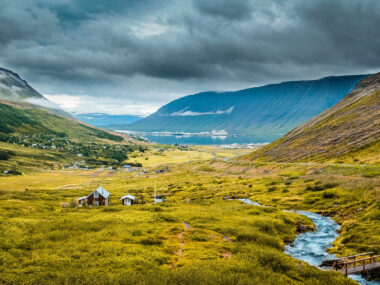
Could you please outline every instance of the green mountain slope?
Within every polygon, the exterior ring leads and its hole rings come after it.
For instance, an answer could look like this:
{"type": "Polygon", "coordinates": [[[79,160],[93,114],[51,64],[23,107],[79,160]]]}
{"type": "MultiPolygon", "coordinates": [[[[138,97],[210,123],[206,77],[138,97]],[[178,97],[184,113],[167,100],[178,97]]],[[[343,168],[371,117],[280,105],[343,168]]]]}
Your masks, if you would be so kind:
{"type": "Polygon", "coordinates": [[[353,163],[357,162],[376,163],[380,162],[380,72],[360,81],[351,92],[347,95],[338,103],[324,112],[293,130],[283,137],[269,145],[258,150],[247,156],[246,159],[284,162],[323,161],[353,163]]]}
{"type": "Polygon", "coordinates": [[[0,67],[0,141],[6,141],[13,140],[11,136],[40,135],[47,134],[51,136],[66,137],[74,141],[95,142],[104,139],[119,141],[123,141],[122,137],[110,133],[87,125],[75,119],[70,115],[45,98],[33,88],[15,72],[0,67]]]}
{"type": "Polygon", "coordinates": [[[34,89],[23,79],[16,73],[10,70],[5,69],[0,67],[0,100],[4,100],[14,102],[26,102],[44,107],[60,115],[70,118],[73,118],[70,114],[61,109],[55,104],[48,100],[42,95],[34,89]]]}
{"type": "Polygon", "coordinates": [[[0,101],[0,141],[8,141],[11,135],[25,135],[48,134],[60,137],[67,137],[74,141],[93,142],[99,141],[105,139],[116,141],[123,141],[122,137],[108,133],[108,132],[85,125],[76,120],[60,116],[42,107],[26,103],[17,103],[6,101],[0,101]]]}

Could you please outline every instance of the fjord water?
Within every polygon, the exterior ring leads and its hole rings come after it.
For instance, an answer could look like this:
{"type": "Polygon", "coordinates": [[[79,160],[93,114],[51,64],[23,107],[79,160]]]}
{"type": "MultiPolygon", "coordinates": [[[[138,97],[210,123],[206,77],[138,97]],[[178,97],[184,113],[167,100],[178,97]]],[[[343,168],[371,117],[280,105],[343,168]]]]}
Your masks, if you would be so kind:
{"type": "Polygon", "coordinates": [[[236,144],[247,144],[266,143],[270,141],[266,138],[257,137],[257,136],[242,135],[236,136],[237,135],[217,136],[189,135],[161,134],[153,133],[135,133],[136,135],[144,137],[152,142],[166,144],[192,145],[213,145],[236,144]]]}
{"type": "MultiPolygon", "coordinates": [[[[316,230],[312,232],[305,232],[298,235],[292,245],[285,245],[285,252],[294,258],[304,261],[313,266],[320,266],[323,261],[336,258],[338,257],[334,254],[327,253],[327,251],[339,235],[337,231],[339,230],[340,226],[333,220],[329,217],[325,217],[318,214],[306,211],[294,211],[294,212],[305,216],[313,220],[316,230]]],[[[349,277],[361,284],[375,285],[375,284],[379,285],[380,281],[368,281],[360,275],[349,275],[349,277]]],[[[249,199],[238,199],[243,202],[250,205],[266,207],[249,199]]]]}

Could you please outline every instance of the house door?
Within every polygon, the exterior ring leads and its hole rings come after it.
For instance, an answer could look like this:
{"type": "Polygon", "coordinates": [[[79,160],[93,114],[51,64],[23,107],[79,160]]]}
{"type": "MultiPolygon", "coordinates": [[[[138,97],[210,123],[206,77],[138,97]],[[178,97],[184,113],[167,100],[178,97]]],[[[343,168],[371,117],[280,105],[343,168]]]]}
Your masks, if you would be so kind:
{"type": "Polygon", "coordinates": [[[127,206],[131,205],[131,200],[129,199],[125,199],[124,201],[124,205],[129,205],[127,206]]]}

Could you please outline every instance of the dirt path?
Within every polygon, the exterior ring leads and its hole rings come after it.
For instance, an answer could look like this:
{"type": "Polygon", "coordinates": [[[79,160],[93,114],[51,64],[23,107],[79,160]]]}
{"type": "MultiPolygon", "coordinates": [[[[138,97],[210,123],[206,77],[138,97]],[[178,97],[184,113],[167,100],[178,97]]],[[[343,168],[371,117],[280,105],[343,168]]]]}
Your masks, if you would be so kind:
{"type": "MultiPolygon", "coordinates": [[[[174,254],[176,254],[176,258],[171,267],[173,269],[177,267],[183,255],[185,244],[186,242],[184,236],[190,229],[191,228],[190,224],[189,224],[184,221],[182,221],[182,222],[184,226],[184,230],[178,234],[177,235],[176,237],[179,241],[179,246],[178,251],[174,254]]],[[[226,242],[230,243],[233,241],[229,237],[222,235],[215,233],[217,234],[212,234],[208,236],[214,239],[217,239],[222,242],[226,242]]],[[[231,251],[227,251],[221,254],[224,259],[228,259],[232,258],[232,253],[231,251]]]]}
{"type": "MultiPolygon", "coordinates": [[[[330,163],[332,164],[324,163],[315,163],[309,162],[311,163],[304,162],[306,163],[286,162],[267,162],[264,164],[269,165],[295,165],[314,166],[333,166],[352,167],[378,167],[378,165],[357,164],[346,164],[330,163]]],[[[233,158],[228,158],[226,161],[226,159],[223,161],[227,162],[233,158]]],[[[238,160],[235,162],[239,162],[238,160]]]]}
{"type": "Polygon", "coordinates": [[[184,231],[178,234],[177,237],[179,239],[180,243],[179,249],[176,253],[177,256],[175,261],[172,265],[172,268],[178,267],[177,266],[179,262],[182,257],[183,253],[183,251],[185,244],[184,234],[187,232],[190,227],[190,225],[184,221],[182,221],[185,227],[184,231]]]}

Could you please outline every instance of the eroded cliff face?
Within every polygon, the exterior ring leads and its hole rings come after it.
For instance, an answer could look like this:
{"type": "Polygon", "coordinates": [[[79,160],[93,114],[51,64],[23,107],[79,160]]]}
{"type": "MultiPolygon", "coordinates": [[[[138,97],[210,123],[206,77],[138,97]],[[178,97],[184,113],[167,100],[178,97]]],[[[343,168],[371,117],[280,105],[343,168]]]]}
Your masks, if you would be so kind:
{"type": "Polygon", "coordinates": [[[247,156],[246,159],[256,160],[259,159],[263,160],[285,162],[308,161],[318,161],[335,159],[352,153],[352,157],[363,157],[372,156],[372,162],[376,162],[379,156],[380,148],[379,144],[380,134],[380,72],[360,81],[351,92],[344,97],[341,101],[324,112],[296,128],[283,137],[269,145],[247,156]]]}

